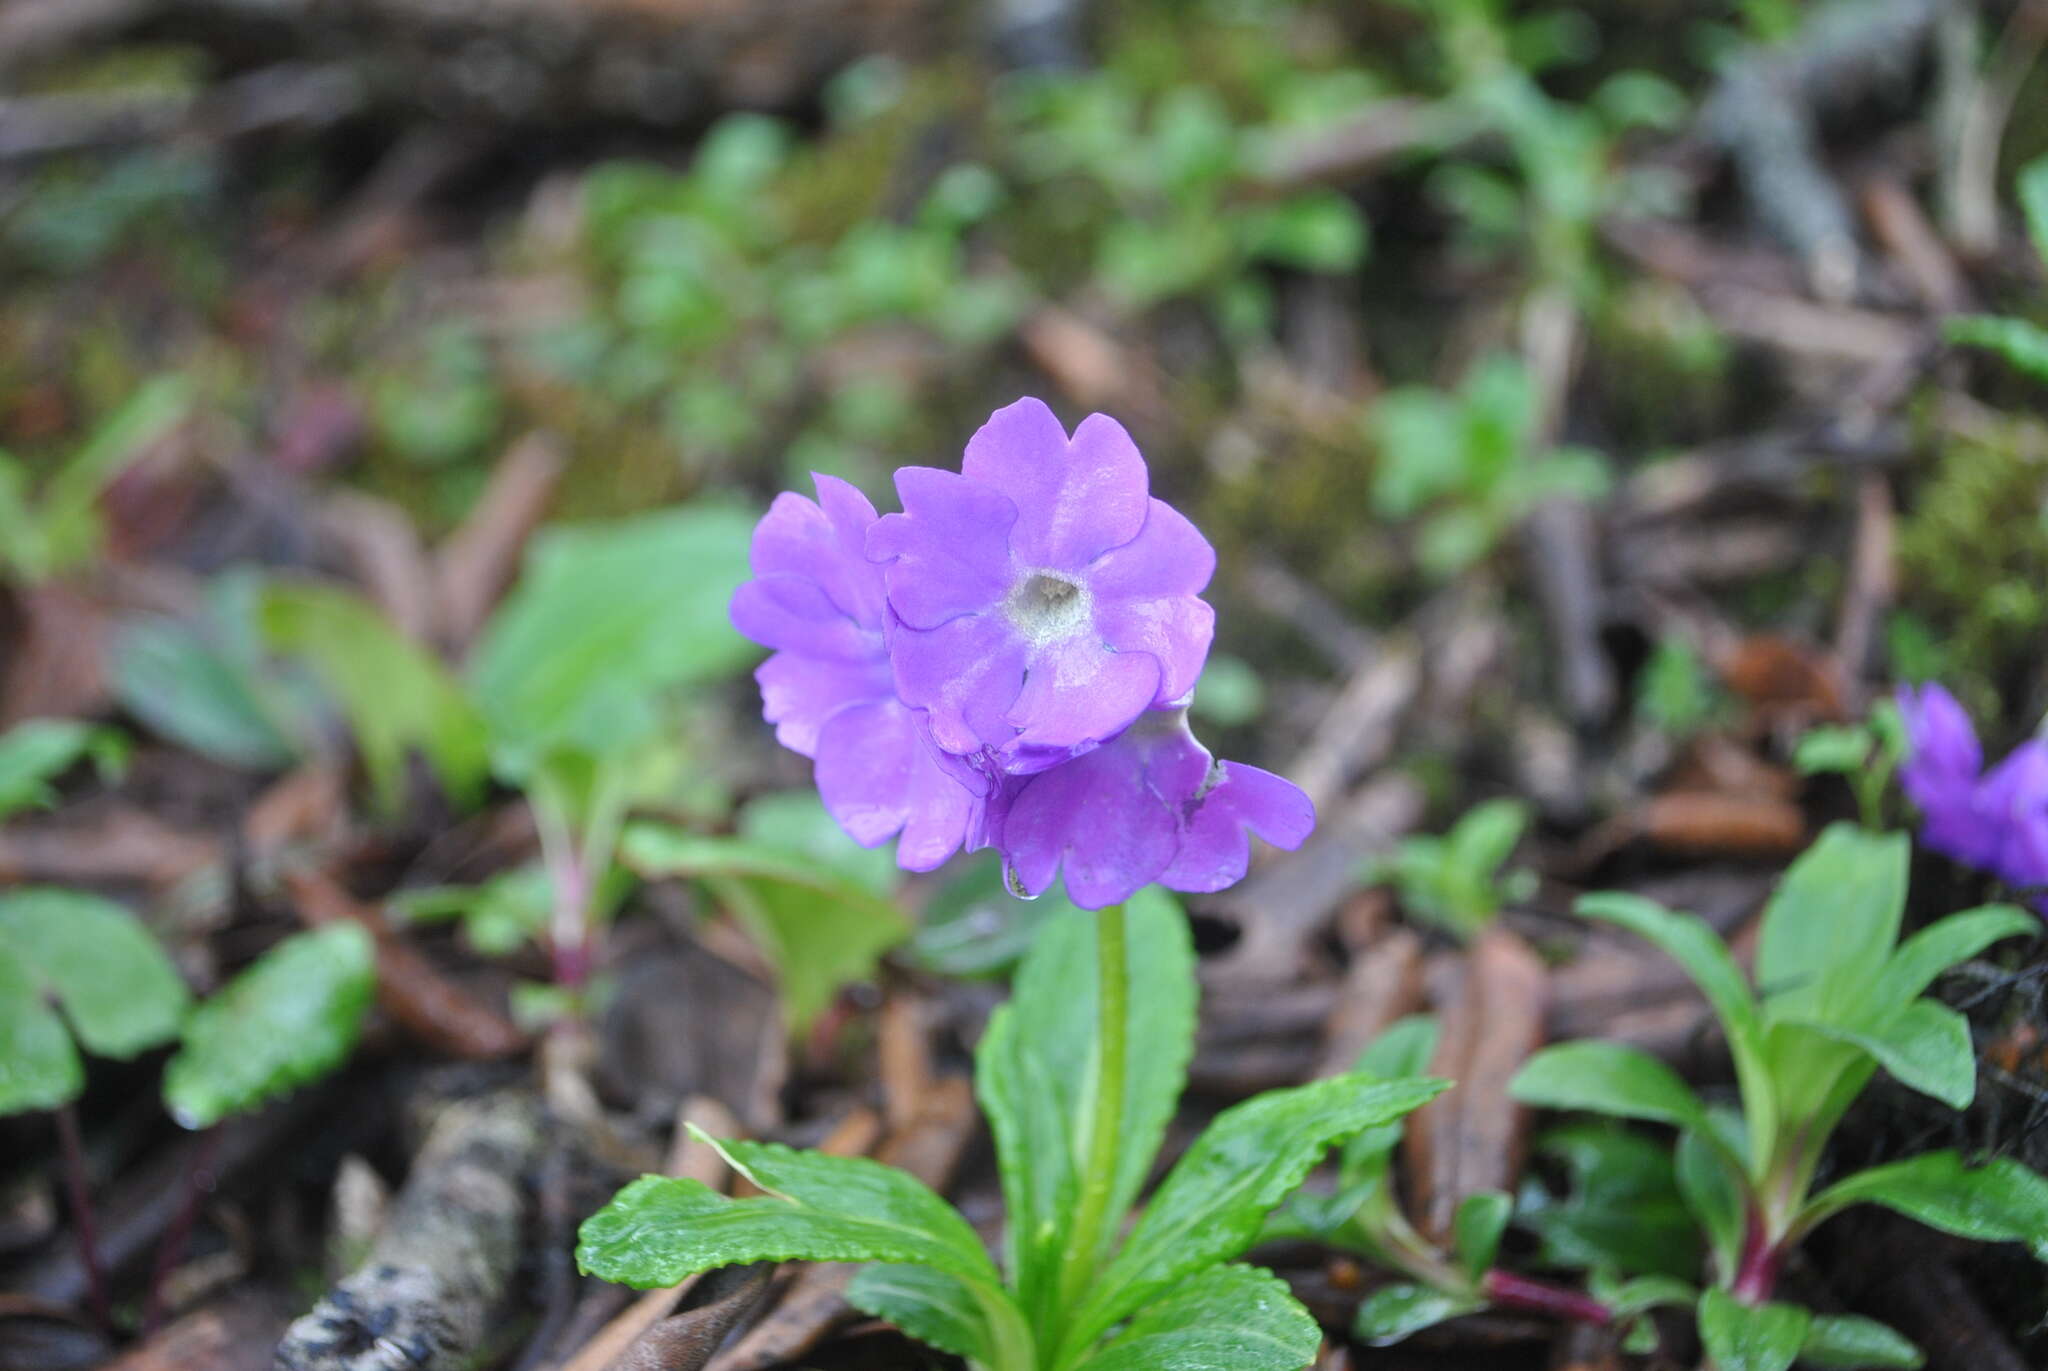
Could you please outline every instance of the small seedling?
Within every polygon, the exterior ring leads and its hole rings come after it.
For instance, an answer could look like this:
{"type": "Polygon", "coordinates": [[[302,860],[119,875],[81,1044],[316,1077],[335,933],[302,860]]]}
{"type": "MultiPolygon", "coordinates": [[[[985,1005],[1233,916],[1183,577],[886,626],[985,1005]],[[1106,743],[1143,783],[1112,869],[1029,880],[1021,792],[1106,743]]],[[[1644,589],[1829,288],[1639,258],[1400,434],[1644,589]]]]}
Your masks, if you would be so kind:
{"type": "Polygon", "coordinates": [[[126,738],[117,730],[67,719],[43,718],[26,720],[0,735],[0,820],[26,809],[52,807],[58,798],[51,783],[82,761],[90,761],[103,782],[117,779],[125,766],[128,750],[126,738]]]}
{"type": "Polygon", "coordinates": [[[1335,1142],[1392,1122],[1439,1092],[1443,1082],[1345,1076],[1257,1096],[1225,1112],[1190,1146],[1120,1243],[1121,1221],[1145,1180],[1185,1079],[1195,1020],[1193,956],[1185,921],[1172,901],[1148,890],[1126,908],[1068,912],[1043,926],[1021,968],[1011,1003],[994,1016],[977,1052],[977,1089],[994,1134],[1009,1220],[1001,1272],[967,1222],[942,1199],[901,1171],[873,1162],[742,1141],[712,1144],[762,1194],[733,1200],[693,1180],[643,1176],[583,1225],[577,1259],[586,1272],[641,1287],[671,1285],[698,1271],[763,1259],[867,1262],[846,1292],[850,1303],[988,1371],[1127,1371],[1160,1366],[1229,1366],[1235,1371],[1297,1371],[1316,1356],[1320,1330],[1279,1279],[1231,1260],[1255,1241],[1265,1217],[1335,1142]],[[1141,994],[1126,991],[1126,964],[1142,970],[1141,994]]]}
{"type": "Polygon", "coordinates": [[[1393,883],[1406,914],[1465,940],[1483,930],[1506,905],[1527,899],[1535,892],[1535,874],[1522,868],[1502,872],[1530,818],[1526,805],[1510,799],[1496,799],[1473,807],[1443,836],[1420,836],[1402,840],[1392,856],[1367,868],[1366,879],[1393,883]]]}
{"type": "Polygon", "coordinates": [[[1741,1111],[1710,1107],[1666,1065],[1641,1050],[1613,1042],[1580,1041],[1549,1048],[1531,1058],[1511,1086],[1515,1097],[1532,1104],[1677,1126],[1677,1175],[1713,1256],[1713,1282],[1696,1303],[1702,1340],[1721,1371],[1781,1371],[1802,1358],[1815,1365],[1917,1366],[1920,1355],[1904,1337],[1869,1319],[1819,1314],[1772,1299],[1786,1258],[1815,1227],[1850,1205],[1872,1202],[1944,1231],[1984,1241],[2023,1241],[2048,1260],[2048,1180],[2009,1158],[1972,1166],[1953,1150],[1926,1153],[1850,1175],[1813,1193],[1830,1134],[1877,1070],[1958,1110],[1973,1099],[1976,1077],[1969,1026],[1959,1012],[1922,993],[1943,971],[2003,939],[2037,931],[2038,920],[2015,906],[1990,906],[1947,917],[1900,942],[1909,850],[1907,838],[1838,823],[1792,865],[1764,913],[1753,989],[1721,939],[1702,921],[1629,894],[1605,893],[1582,898],[1579,913],[1637,932],[1671,955],[1698,984],[1723,1026],[1735,1064],[1741,1111]]]}
{"type": "MultiPolygon", "coordinates": [[[[2048,329],[2022,318],[1999,315],[1966,315],[1947,319],[1943,330],[1949,341],[1995,352],[2017,371],[2048,383],[2048,329]]],[[[2017,191],[2035,252],[2044,265],[2048,265],[2048,156],[2033,161],[2019,172],[2017,191]]]]}
{"type": "Polygon", "coordinates": [[[1794,752],[1794,766],[1804,775],[1832,773],[1844,776],[1856,798],[1862,825],[1875,832],[1883,828],[1884,798],[1891,781],[1907,751],[1906,732],[1897,705],[1888,699],[1873,706],[1868,721],[1862,724],[1824,725],[1811,729],[1800,738],[1794,752]]]}

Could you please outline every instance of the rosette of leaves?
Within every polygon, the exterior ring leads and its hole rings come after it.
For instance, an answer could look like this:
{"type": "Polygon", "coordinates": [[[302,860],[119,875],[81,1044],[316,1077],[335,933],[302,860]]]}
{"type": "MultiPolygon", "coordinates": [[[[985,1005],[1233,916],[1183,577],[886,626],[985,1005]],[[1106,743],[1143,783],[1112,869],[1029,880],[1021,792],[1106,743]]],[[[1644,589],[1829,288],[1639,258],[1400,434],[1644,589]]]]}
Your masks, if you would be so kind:
{"type": "Polygon", "coordinates": [[[1503,907],[1534,894],[1535,874],[1524,869],[1501,871],[1520,839],[1530,817],[1526,804],[1506,798],[1484,802],[1468,810],[1445,835],[1419,835],[1402,840],[1390,856],[1367,867],[1366,880],[1393,884],[1405,914],[1466,940],[1491,923],[1503,907]]]}
{"type": "MultiPolygon", "coordinates": [[[[1482,1191],[1467,1197],[1454,1217],[1450,1245],[1441,1248],[1414,1229],[1401,1207],[1391,1167],[1406,1126],[1399,1120],[1355,1134],[1340,1150],[1335,1185],[1327,1191],[1299,1190],[1271,1215],[1263,1237],[1309,1239],[1355,1254],[1396,1273],[1397,1279],[1374,1290],[1360,1304],[1353,1318],[1352,1336],[1372,1346],[1387,1346],[1446,1320],[1496,1305],[1571,1319],[1626,1325],[1632,1348],[1655,1334],[1638,1316],[1673,1296],[1667,1271],[1676,1256],[1681,1275],[1692,1230],[1688,1220],[1677,1247],[1648,1253],[1639,1239],[1644,1202],[1662,1198],[1677,1203],[1667,1153],[1661,1167],[1590,1138],[1566,1152],[1574,1183],[1561,1201],[1533,1181],[1527,1194],[1525,1222],[1545,1236],[1539,1258],[1547,1265],[1594,1269],[1594,1295],[1588,1295],[1509,1272],[1495,1263],[1517,1204],[1503,1191],[1482,1191]],[[1651,1273],[1627,1282],[1614,1273],[1623,1270],[1651,1273]]],[[[1439,1026],[1432,1016],[1415,1015],[1393,1023],[1363,1051],[1354,1069],[1359,1076],[1397,1080],[1421,1074],[1435,1050],[1439,1026]]]]}
{"type": "Polygon", "coordinates": [[[1273,1275],[1233,1261],[1257,1239],[1264,1218],[1335,1142],[1394,1120],[1439,1092],[1442,1082],[1345,1076],[1261,1095],[1222,1113],[1176,1163],[1120,1243],[1112,1221],[1090,1242],[1073,1242],[1088,1182],[1107,1183],[1111,1215],[1122,1215],[1137,1198],[1184,1082],[1196,1017],[1192,953],[1184,920],[1169,901],[1135,901],[1128,907],[1131,964],[1142,972],[1127,1008],[1128,1059],[1119,1153],[1104,1178],[1083,1175],[1098,1051],[1098,962],[1089,954],[1095,915],[1073,910],[1044,925],[1020,968],[1012,1001],[994,1016],[977,1052],[977,1090],[994,1132],[1009,1222],[1000,1268],[958,1212],[907,1174],[867,1159],[828,1156],[765,1143],[721,1142],[718,1149],[762,1193],[734,1200],[692,1180],[643,1176],[583,1225],[577,1258],[584,1272],[642,1287],[670,1285],[695,1272],[748,1261],[812,1260],[866,1263],[846,1293],[852,1304],[988,1371],[1130,1371],[1140,1368],[1299,1371],[1318,1352],[1318,1325],[1273,1275]]]}
{"type": "Polygon", "coordinates": [[[1621,1043],[1581,1040],[1533,1055],[1511,1086],[1515,1097],[1532,1104],[1676,1126],[1678,1183],[1708,1242],[1714,1280],[1695,1306],[1702,1340],[1721,1371],[1781,1371],[1799,1361],[1818,1366],[1918,1366],[1921,1355],[1904,1337],[1870,1318],[1818,1314],[1773,1298],[1783,1261],[1813,1229],[1850,1205],[1874,1203],[1946,1232],[1982,1241],[2026,1243],[2048,1260],[2048,1180],[2010,1158],[1973,1165],[1956,1151],[1933,1151],[1861,1171],[1813,1189],[1829,1137],[1876,1070],[1957,1110],[1973,1100],[1976,1078],[1970,1028],[1960,1013],[1923,993],[1943,971],[2002,940],[2038,931],[2038,919],[2016,906],[1993,905],[1949,916],[1900,941],[1910,847],[1906,837],[1836,824],[1791,866],[1764,913],[1753,988],[1721,939],[1701,920],[1625,893],[1588,895],[1578,912],[1640,934],[1671,955],[1697,983],[1723,1026],[1736,1070],[1740,1110],[1710,1106],[1660,1060],[1621,1043]]]}

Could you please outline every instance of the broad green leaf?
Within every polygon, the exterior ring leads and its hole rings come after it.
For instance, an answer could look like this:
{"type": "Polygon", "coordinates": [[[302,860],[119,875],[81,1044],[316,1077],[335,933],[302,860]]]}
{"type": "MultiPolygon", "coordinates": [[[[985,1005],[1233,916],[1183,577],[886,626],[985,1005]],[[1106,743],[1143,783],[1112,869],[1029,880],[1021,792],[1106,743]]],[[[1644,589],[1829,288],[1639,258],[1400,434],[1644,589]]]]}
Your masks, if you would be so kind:
{"type": "Polygon", "coordinates": [[[1854,1315],[1814,1315],[1799,1353],[1799,1363],[1809,1366],[1839,1368],[1900,1368],[1911,1371],[1925,1363],[1923,1355],[1913,1343],[1882,1322],[1854,1315]]]}
{"type": "Polygon", "coordinates": [[[1502,1235],[1513,1210],[1513,1202],[1510,1196],[1501,1191],[1480,1191],[1467,1196],[1460,1204],[1454,1217],[1453,1235],[1456,1257],[1467,1277],[1476,1284],[1494,1264],[1502,1235]]]}
{"type": "Polygon", "coordinates": [[[1993,315],[1950,316],[1943,323],[1943,335],[1949,342],[1994,351],[2017,371],[2040,380],[2048,380],[2048,331],[2024,319],[1993,315]]]}
{"type": "Polygon", "coordinates": [[[1140,1312],[1100,1350],[1080,1362],[1077,1371],[1301,1371],[1315,1359],[1321,1344],[1321,1329],[1281,1280],[1261,1269],[1232,1264],[1201,1272],[1140,1312]]]}
{"type": "Polygon", "coordinates": [[[1447,1082],[1427,1079],[1385,1082],[1358,1076],[1341,1076],[1290,1089],[1272,1090],[1225,1111],[1200,1135],[1162,1183],[1120,1251],[1092,1288],[1069,1333],[1068,1346],[1083,1345],[1154,1299],[1189,1274],[1238,1255],[1257,1234],[1264,1217],[1297,1186],[1332,1145],[1362,1130],[1402,1117],[1449,1087],[1447,1082]]]}
{"type": "MultiPolygon", "coordinates": [[[[977,1053],[976,1086],[995,1139],[1008,1217],[1006,1260],[1021,1303],[1042,1328],[1055,1312],[1046,1306],[1054,1290],[1091,1135],[1098,1059],[1099,985],[1095,911],[1073,910],[1042,927],[1018,971],[1011,1001],[994,1013],[977,1053]]],[[[1193,1046],[1197,996],[1192,946],[1185,919],[1173,898],[1148,887],[1125,905],[1127,963],[1138,992],[1128,996],[1123,1127],[1109,1209],[1116,1216],[1126,1214],[1150,1169],[1182,1089],[1193,1046]]]]}
{"type": "Polygon", "coordinates": [[[371,936],[357,923],[340,923],[294,936],[277,945],[189,1014],[182,1045],[166,1066],[163,1088],[166,1104],[179,1123],[189,1129],[204,1129],[228,1116],[251,1111],[295,1087],[317,1080],[341,1064],[354,1046],[377,983],[371,936]]]}
{"type": "Polygon", "coordinates": [[[646,878],[681,877],[701,879],[720,904],[741,920],[777,966],[785,1012],[793,1031],[801,1033],[830,1002],[844,984],[870,976],[880,955],[909,933],[908,921],[894,902],[815,860],[741,839],[706,837],[652,822],[629,824],[620,842],[620,859],[646,878]]]}
{"type": "Polygon", "coordinates": [[[1881,1009],[1903,1005],[1919,996],[1944,971],[2008,937],[2038,935],[2041,925],[2039,918],[2015,905],[1995,904],[1947,916],[1905,939],[1887,962],[1871,1000],[1881,1009]]]}
{"type": "Polygon", "coordinates": [[[1698,1325],[1703,1344],[1717,1371],[1786,1371],[1799,1356],[1811,1323],[1811,1312],[1794,1305],[1775,1303],[1754,1306],[1741,1303],[1726,1291],[1715,1286],[1702,1293],[1698,1307],[1698,1325]]]}
{"type": "Polygon", "coordinates": [[[1611,922],[1647,939],[1673,958],[1702,991],[1724,1028],[1741,1085],[1751,1154],[1766,1156],[1778,1128],[1765,1054],[1763,1024],[1747,981],[1722,939],[1698,916],[1674,913],[1643,897],[1616,892],[1602,892],[1583,896],[1574,907],[1581,916],[1611,922]]]}
{"type": "Polygon", "coordinates": [[[777,1144],[720,1141],[715,1146],[763,1195],[733,1200],[692,1179],[643,1175],[580,1226],[577,1259],[583,1273],[641,1288],[670,1286],[697,1272],[755,1261],[876,1261],[933,1267],[975,1286],[997,1289],[1000,1280],[971,1228],[944,1200],[905,1172],[870,1159],[800,1151],[777,1144]]]}
{"type": "Polygon", "coordinates": [[[121,735],[114,730],[69,719],[37,718],[22,721],[0,735],[0,820],[20,810],[53,806],[57,797],[51,782],[78,763],[91,757],[104,776],[118,772],[127,752],[121,735]]]}
{"type": "Polygon", "coordinates": [[[1562,1111],[1583,1111],[1668,1124],[1684,1129],[1704,1129],[1706,1117],[1705,1105],[1676,1072],[1645,1051],[1620,1043],[1597,1040],[1581,1040],[1546,1048],[1530,1056],[1508,1086],[1512,1097],[1525,1103],[1562,1111]]]}
{"type": "Polygon", "coordinates": [[[424,754],[453,800],[466,807],[478,800],[486,774],[486,753],[481,720],[439,661],[400,635],[368,601],[335,585],[276,582],[265,588],[259,615],[265,639],[276,650],[302,659],[336,698],[354,733],[380,811],[393,814],[403,801],[406,754],[414,747],[424,754]]]}
{"type": "Polygon", "coordinates": [[[1374,1290],[1359,1305],[1352,1323],[1352,1337],[1372,1347],[1390,1346],[1432,1326],[1485,1307],[1482,1300],[1412,1283],[1393,1283],[1374,1290]]]}
{"type": "Polygon", "coordinates": [[[60,1106],[75,1098],[84,1085],[83,1067],[65,1027],[43,998],[39,977],[7,946],[0,943],[0,1116],[60,1106]]]}
{"type": "Polygon", "coordinates": [[[1930,999],[1919,999],[1859,1030],[1823,1022],[1810,1025],[1817,1032],[1863,1049],[1901,1083],[1959,1110],[1967,1107],[1975,1096],[1976,1062],[1968,1022],[1958,1011],[1930,999]]]}
{"type": "MultiPolygon", "coordinates": [[[[864,1265],[844,1293],[849,1305],[892,1324],[920,1342],[986,1366],[998,1365],[998,1344],[982,1296],[963,1278],[933,1267],[893,1263],[864,1265]]],[[[1021,1313],[1014,1319],[1021,1328],[1021,1313]]]]}
{"type": "MultiPolygon", "coordinates": [[[[1405,1017],[1390,1025],[1363,1050],[1354,1068],[1356,1073],[1388,1080],[1421,1075],[1433,1055],[1439,1036],[1439,1023],[1433,1016],[1417,1014],[1405,1017]]],[[[1362,1130],[1345,1144],[1340,1158],[1339,1191],[1352,1191],[1361,1186],[1376,1184],[1385,1173],[1391,1155],[1405,1131],[1405,1120],[1396,1120],[1388,1124],[1362,1130]]]]}
{"type": "Polygon", "coordinates": [[[616,522],[550,529],[533,540],[521,578],[487,626],[469,666],[474,694],[489,724],[493,761],[505,779],[516,781],[557,746],[602,753],[635,743],[651,719],[644,702],[655,692],[724,676],[755,659],[759,651],[731,629],[726,612],[732,592],[746,576],[753,519],[744,509],[709,505],[671,509],[616,522]]]}
{"type": "Polygon", "coordinates": [[[1878,1204],[1934,1228],[1977,1241],[2028,1243],[2039,1260],[2048,1261],[2048,1179],[2013,1159],[1999,1158],[1971,1168],[1956,1151],[1943,1150],[1872,1168],[1846,1178],[1811,1199],[1795,1228],[1801,1234],[1848,1206],[1861,1203],[1878,1204]]]}
{"type": "Polygon", "coordinates": [[[0,945],[13,953],[60,1006],[82,1046],[96,1055],[126,1058],[175,1038],[190,999],[185,985],[154,936],[124,907],[88,893],[52,888],[31,888],[0,895],[0,945]]]}
{"type": "Polygon", "coordinates": [[[1790,1018],[1825,1024],[1851,1025],[1859,1020],[1897,941],[1905,900],[1910,841],[1904,833],[1874,834],[1852,823],[1832,824],[1788,869],[1764,911],[1755,974],[1767,1018],[1790,1018]]]}
{"type": "Polygon", "coordinates": [[[1742,1171],[1729,1158],[1725,1148],[1700,1132],[1688,1131],[1681,1135],[1675,1155],[1675,1183],[1706,1235],[1715,1259],[1715,1270],[1725,1279],[1732,1278],[1739,1265],[1747,1212],[1747,1192],[1742,1171]]]}
{"type": "Polygon", "coordinates": [[[1534,1232],[1541,1243],[1534,1262],[1545,1267],[1586,1268],[1612,1267],[1626,1272],[1654,1272],[1677,1278],[1696,1278],[1700,1263],[1700,1229],[1677,1186],[1670,1142],[1612,1122],[1587,1120],[1540,1134],[1534,1145],[1537,1155],[1553,1161],[1563,1173],[1563,1189],[1555,1194],[1532,1175],[1525,1179],[1516,1209],[1515,1224],[1534,1232]]]}
{"type": "Polygon", "coordinates": [[[160,735],[229,765],[261,770],[284,767],[298,755],[298,747],[273,718],[252,675],[253,668],[215,646],[197,629],[169,618],[148,616],[123,623],[113,639],[110,669],[113,689],[123,708],[160,735]]]}
{"type": "Polygon", "coordinates": [[[947,882],[926,903],[908,952],[919,965],[942,976],[973,978],[997,976],[1014,967],[1033,944],[1040,929],[1073,907],[1059,884],[1034,901],[1019,900],[1008,891],[999,856],[985,851],[968,860],[949,864],[947,882]]]}

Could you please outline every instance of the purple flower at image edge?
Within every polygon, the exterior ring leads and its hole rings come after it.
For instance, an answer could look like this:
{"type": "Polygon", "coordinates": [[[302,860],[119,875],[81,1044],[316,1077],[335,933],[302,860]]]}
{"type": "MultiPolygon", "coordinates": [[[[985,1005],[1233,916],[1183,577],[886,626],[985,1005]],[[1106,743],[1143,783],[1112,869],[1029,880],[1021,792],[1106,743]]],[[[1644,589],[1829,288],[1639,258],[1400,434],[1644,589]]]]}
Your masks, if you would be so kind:
{"type": "Polygon", "coordinates": [[[775,725],[779,743],[813,760],[820,798],[831,817],[856,841],[869,848],[900,832],[897,863],[908,870],[932,870],[978,833],[985,802],[957,780],[934,753],[915,714],[896,697],[885,642],[886,611],[881,570],[864,557],[864,540],[877,515],[865,496],[843,480],[817,475],[817,502],[793,493],[780,494],[755,530],[749,555],[754,577],[735,591],[729,615],[740,634],[775,651],[756,671],[766,721],[775,725]]]}
{"type": "Polygon", "coordinates": [[[996,775],[1043,771],[1119,734],[1146,710],[1184,703],[1201,671],[1213,633],[1214,611],[1198,597],[1214,572],[1214,550],[1186,518],[1150,494],[1146,465],[1126,431],[1107,415],[1090,415],[1069,437],[1048,406],[1028,397],[996,412],[968,443],[961,472],[906,466],[895,477],[904,512],[882,517],[868,537],[869,557],[887,564],[887,596],[896,622],[888,648],[901,700],[926,712],[937,746],[996,775]]]}
{"type": "MultiPolygon", "coordinates": [[[[1980,829],[1996,847],[1986,861],[1974,864],[1991,871],[2015,890],[2041,892],[2048,888],[2048,743],[2033,737],[2016,746],[1982,781],[1975,810],[1980,829]]],[[[2025,897],[2036,911],[2048,915],[2048,893],[2036,893],[2025,897]]]]}
{"type": "Polygon", "coordinates": [[[1999,839],[1978,805],[1983,754],[1973,726],[1963,708],[1945,688],[1934,682],[1916,688],[1901,686],[1896,696],[1908,741],[1908,754],[1898,773],[1903,790],[1923,814],[1922,840],[1928,847],[1965,864],[1989,868],[1996,855],[1999,839]]]}

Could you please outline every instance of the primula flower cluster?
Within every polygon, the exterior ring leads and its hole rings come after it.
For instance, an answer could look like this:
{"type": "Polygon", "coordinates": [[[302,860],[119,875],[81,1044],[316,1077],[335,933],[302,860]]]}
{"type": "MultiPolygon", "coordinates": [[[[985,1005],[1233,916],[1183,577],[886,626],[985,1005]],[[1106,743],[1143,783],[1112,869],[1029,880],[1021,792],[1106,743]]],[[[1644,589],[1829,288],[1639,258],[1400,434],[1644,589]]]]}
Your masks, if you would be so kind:
{"type": "Polygon", "coordinates": [[[1189,892],[1220,890],[1244,877],[1251,833],[1284,848],[1298,847],[1314,826],[1313,806],[1295,785],[1253,766],[1217,761],[1189,730],[1186,710],[1213,636],[1214,610],[1199,597],[1215,569],[1214,550],[1186,518],[1150,494],[1147,467],[1127,432],[1107,415],[1091,415],[1069,436],[1047,405],[1029,397],[996,412],[967,445],[961,472],[906,466],[894,479],[903,512],[881,516],[852,485],[818,474],[816,499],[780,494],[753,535],[750,580],[736,591],[730,614],[739,632],[774,651],[757,672],[766,716],[784,746],[813,759],[820,796],[837,823],[866,847],[898,834],[897,863],[907,870],[932,870],[956,850],[999,849],[1013,890],[1035,897],[1064,869],[1069,897],[1086,908],[1117,903],[1152,881],[1189,892]]]}
{"type": "MultiPolygon", "coordinates": [[[[2021,743],[1987,773],[1981,746],[1971,721],[1956,699],[1939,684],[1928,683],[1916,689],[1901,688],[1898,698],[1910,752],[1899,773],[1903,789],[1923,814],[1921,840],[1929,847],[1957,861],[1992,874],[2019,890],[2048,887],[2048,743],[2036,736],[2021,743]]],[[[2038,912],[2048,913],[2048,897],[2036,896],[2033,903],[2038,912]]]]}

